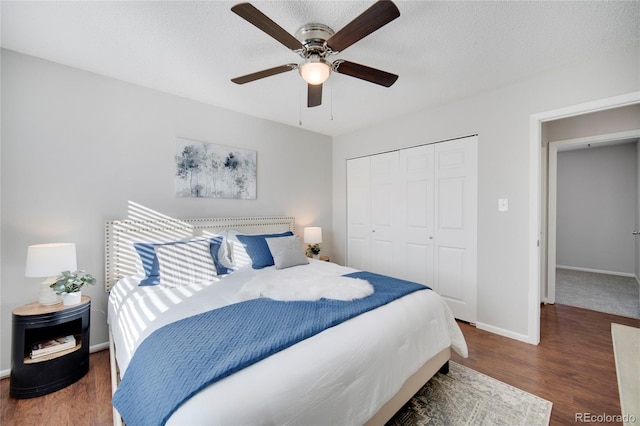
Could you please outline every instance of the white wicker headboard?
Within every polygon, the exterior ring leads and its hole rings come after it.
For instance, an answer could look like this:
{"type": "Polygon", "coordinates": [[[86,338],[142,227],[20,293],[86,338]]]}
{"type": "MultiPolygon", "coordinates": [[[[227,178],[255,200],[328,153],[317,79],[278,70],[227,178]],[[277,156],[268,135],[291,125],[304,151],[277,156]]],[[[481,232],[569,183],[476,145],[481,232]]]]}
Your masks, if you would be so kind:
{"type": "Polygon", "coordinates": [[[295,233],[295,217],[271,217],[210,218],[190,219],[136,220],[119,220],[106,222],[105,227],[105,291],[109,292],[112,286],[121,278],[135,274],[137,269],[138,256],[133,247],[132,242],[154,242],[175,240],[210,234],[216,234],[223,230],[234,229],[247,234],[270,233],[290,231],[295,233]]]}

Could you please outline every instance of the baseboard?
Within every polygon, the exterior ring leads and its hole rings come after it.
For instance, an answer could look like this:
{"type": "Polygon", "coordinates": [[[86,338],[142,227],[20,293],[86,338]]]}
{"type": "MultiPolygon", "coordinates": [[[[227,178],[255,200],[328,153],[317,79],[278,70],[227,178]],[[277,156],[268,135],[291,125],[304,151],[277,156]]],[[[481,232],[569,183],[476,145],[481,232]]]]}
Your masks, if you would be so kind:
{"type": "MultiPolygon", "coordinates": [[[[104,342],[99,344],[91,346],[90,346],[89,350],[91,354],[92,353],[100,351],[107,349],[109,349],[109,342],[104,342]]],[[[7,370],[0,370],[0,379],[2,379],[6,378],[10,376],[10,369],[5,369],[7,370]]]]}
{"type": "Polygon", "coordinates": [[[109,343],[108,341],[96,345],[90,346],[90,353],[98,352],[104,350],[109,349],[109,343]]]}
{"type": "Polygon", "coordinates": [[[578,271],[603,274],[618,276],[634,278],[638,279],[634,273],[626,273],[614,271],[602,270],[587,268],[567,266],[565,265],[557,265],[556,268],[558,269],[562,269],[578,271]]]}
{"type": "Polygon", "coordinates": [[[516,333],[515,332],[479,322],[475,323],[477,328],[483,330],[506,337],[526,343],[534,345],[537,345],[538,343],[527,335],[516,333]]]}

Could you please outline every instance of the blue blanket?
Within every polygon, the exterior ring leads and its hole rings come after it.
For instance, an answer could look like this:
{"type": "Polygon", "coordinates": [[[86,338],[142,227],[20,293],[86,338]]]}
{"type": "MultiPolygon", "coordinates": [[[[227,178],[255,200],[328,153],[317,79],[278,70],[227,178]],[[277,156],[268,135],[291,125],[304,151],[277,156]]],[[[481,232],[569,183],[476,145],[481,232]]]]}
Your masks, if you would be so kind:
{"type": "Polygon", "coordinates": [[[172,414],[187,400],[208,385],[335,325],[413,292],[429,288],[422,285],[367,272],[357,272],[344,276],[369,280],[375,290],[371,296],[349,302],[325,299],[314,302],[303,301],[285,302],[262,298],[235,304],[183,319],[160,328],[145,339],[135,353],[111,402],[129,426],[148,425],[164,425],[172,414]]]}

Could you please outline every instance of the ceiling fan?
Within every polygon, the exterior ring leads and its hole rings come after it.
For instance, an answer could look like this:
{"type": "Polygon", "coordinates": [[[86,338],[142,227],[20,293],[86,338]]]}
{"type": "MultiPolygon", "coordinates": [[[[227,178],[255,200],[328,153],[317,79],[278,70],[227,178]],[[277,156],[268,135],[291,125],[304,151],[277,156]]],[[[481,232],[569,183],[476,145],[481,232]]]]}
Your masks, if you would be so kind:
{"type": "Polygon", "coordinates": [[[400,16],[400,12],[394,3],[389,0],[379,0],[336,33],[324,24],[314,23],[306,24],[296,31],[295,37],[289,33],[249,3],[241,3],[231,7],[232,11],[302,57],[303,61],[299,64],[291,63],[234,78],[231,81],[237,84],[243,84],[296,69],[308,84],[308,107],[321,106],[323,84],[333,72],[354,77],[387,87],[394,84],[398,76],[388,72],[340,59],[331,62],[327,58],[340,52],[400,16]]]}

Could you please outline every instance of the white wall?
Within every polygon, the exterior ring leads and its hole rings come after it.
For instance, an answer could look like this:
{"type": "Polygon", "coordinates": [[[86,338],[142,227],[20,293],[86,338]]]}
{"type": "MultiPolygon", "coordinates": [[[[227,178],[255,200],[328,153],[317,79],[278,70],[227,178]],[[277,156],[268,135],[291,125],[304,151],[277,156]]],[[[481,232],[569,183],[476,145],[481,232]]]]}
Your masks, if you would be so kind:
{"type": "Polygon", "coordinates": [[[557,161],[557,228],[556,259],[557,265],[627,275],[635,275],[635,238],[631,232],[635,229],[637,196],[637,163],[636,142],[620,145],[606,146],[558,152],[557,161]]]}
{"type": "MultiPolygon", "coordinates": [[[[543,74],[494,90],[472,95],[464,99],[391,120],[334,138],[333,148],[334,258],[341,262],[345,260],[346,234],[345,177],[346,159],[358,156],[471,134],[479,134],[478,203],[478,325],[509,336],[530,341],[528,311],[532,301],[528,301],[530,276],[529,251],[533,243],[527,238],[531,215],[536,215],[537,206],[529,205],[530,195],[530,118],[532,114],[636,91],[640,88],[639,49],[613,52],[543,74]],[[509,198],[509,212],[501,213],[496,210],[498,198],[509,198]]],[[[416,96],[429,96],[416,88],[416,96]]]]}
{"type": "Polygon", "coordinates": [[[2,340],[0,352],[0,372],[10,368],[11,311],[14,307],[37,300],[40,279],[23,277],[27,245],[67,240],[77,244],[78,266],[97,276],[100,283],[84,292],[92,297],[91,346],[108,341],[106,318],[107,295],[103,288],[104,262],[103,238],[104,221],[127,217],[130,202],[172,217],[218,217],[270,215],[296,216],[298,232],[306,225],[312,224],[324,227],[325,254],[330,254],[332,213],[331,208],[331,138],[299,129],[243,115],[9,51],[2,50],[2,96],[1,217],[2,223],[0,329],[2,340]],[[177,199],[174,194],[175,154],[176,137],[183,137],[258,151],[258,200],[177,199]],[[315,170],[310,174],[304,158],[314,157],[315,170]]]}
{"type": "Polygon", "coordinates": [[[542,128],[542,138],[544,143],[594,136],[640,129],[640,104],[635,104],[622,107],[609,109],[551,121],[543,123],[542,128]]]}

